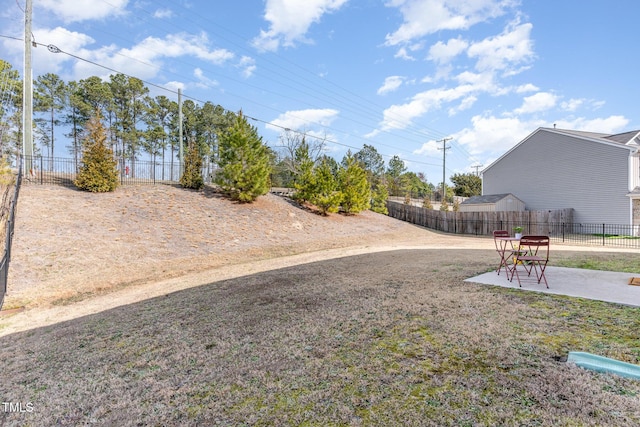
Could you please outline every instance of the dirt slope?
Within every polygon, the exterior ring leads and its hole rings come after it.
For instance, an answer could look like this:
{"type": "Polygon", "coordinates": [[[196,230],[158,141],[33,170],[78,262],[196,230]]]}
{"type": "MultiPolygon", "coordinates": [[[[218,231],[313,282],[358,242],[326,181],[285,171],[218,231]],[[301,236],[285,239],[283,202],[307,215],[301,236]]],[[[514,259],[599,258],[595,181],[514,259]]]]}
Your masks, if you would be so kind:
{"type": "Polygon", "coordinates": [[[355,216],[333,215],[325,217],[301,208],[287,199],[270,194],[262,197],[252,204],[236,204],[209,190],[195,192],[169,186],[127,186],[107,194],[93,194],[62,187],[25,185],[20,193],[8,290],[4,308],[47,306],[53,304],[64,304],[121,288],[148,283],[227,265],[335,248],[399,245],[455,243],[456,237],[441,235],[368,211],[355,216]]]}

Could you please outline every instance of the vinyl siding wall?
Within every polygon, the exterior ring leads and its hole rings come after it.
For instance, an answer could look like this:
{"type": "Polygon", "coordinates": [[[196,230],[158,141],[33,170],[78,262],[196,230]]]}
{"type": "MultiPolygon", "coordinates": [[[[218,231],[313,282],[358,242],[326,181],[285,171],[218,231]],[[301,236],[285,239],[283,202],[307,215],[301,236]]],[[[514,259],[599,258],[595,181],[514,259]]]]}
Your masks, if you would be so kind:
{"type": "Polygon", "coordinates": [[[546,130],[539,130],[483,172],[483,194],[512,193],[524,202],[528,210],[551,210],[569,208],[574,208],[574,221],[586,223],[631,224],[631,203],[627,196],[629,183],[629,150],[623,146],[619,147],[576,138],[546,130]]]}

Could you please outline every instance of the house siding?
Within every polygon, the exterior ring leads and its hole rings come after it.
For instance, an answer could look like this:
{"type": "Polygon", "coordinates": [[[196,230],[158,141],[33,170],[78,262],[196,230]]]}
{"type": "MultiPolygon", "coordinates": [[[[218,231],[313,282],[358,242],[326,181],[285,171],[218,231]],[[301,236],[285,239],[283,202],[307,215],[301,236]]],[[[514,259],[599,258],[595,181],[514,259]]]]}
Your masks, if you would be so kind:
{"type": "Polygon", "coordinates": [[[544,129],[535,132],[483,172],[483,194],[512,193],[526,204],[528,210],[552,210],[568,208],[574,208],[574,221],[588,223],[630,224],[631,203],[628,195],[629,177],[629,149],[578,138],[544,129]]]}

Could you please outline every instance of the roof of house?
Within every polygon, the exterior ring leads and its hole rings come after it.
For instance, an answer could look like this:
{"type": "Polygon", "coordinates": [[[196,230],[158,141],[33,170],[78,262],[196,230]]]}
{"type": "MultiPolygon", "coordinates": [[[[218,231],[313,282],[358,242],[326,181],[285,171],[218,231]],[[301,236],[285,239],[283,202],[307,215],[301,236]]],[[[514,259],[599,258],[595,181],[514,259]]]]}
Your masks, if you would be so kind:
{"type": "Polygon", "coordinates": [[[504,194],[483,195],[477,196],[473,196],[460,203],[463,204],[481,204],[496,203],[501,200],[507,197],[507,196],[511,196],[518,199],[510,193],[506,193],[504,194]]]}
{"type": "Polygon", "coordinates": [[[517,147],[522,144],[537,133],[542,131],[560,134],[564,134],[578,139],[594,141],[606,144],[613,147],[631,150],[636,150],[640,144],[640,130],[630,131],[618,134],[608,134],[575,130],[540,127],[518,143],[489,165],[482,171],[483,173],[491,168],[517,147]]]}
{"type": "Polygon", "coordinates": [[[554,131],[584,138],[599,139],[603,140],[603,142],[613,142],[625,145],[632,143],[638,144],[640,141],[640,130],[635,130],[617,134],[610,134],[573,130],[559,129],[553,128],[554,131]]]}

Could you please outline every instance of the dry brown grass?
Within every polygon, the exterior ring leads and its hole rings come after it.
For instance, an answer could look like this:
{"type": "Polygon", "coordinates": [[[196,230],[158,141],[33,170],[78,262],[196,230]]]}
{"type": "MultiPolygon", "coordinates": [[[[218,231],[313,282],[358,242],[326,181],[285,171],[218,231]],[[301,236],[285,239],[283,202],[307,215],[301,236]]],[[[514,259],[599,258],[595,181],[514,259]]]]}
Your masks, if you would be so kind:
{"type": "MultiPolygon", "coordinates": [[[[2,401],[31,403],[33,412],[0,414],[2,425],[246,425],[445,425],[601,425],[624,426],[640,424],[640,382],[586,371],[561,361],[571,349],[591,352],[636,363],[640,362],[640,309],[605,303],[493,287],[463,282],[496,262],[493,250],[451,249],[396,250],[321,261],[211,283],[50,326],[0,337],[0,358],[4,379],[0,384],[2,401]]],[[[640,261],[639,254],[597,254],[602,259],[640,261]]],[[[585,256],[581,253],[564,252],[558,257],[567,262],[585,256]]]]}
{"type": "Polygon", "coordinates": [[[561,362],[569,350],[589,351],[637,362],[640,355],[637,345],[640,310],[614,305],[489,287],[462,282],[495,258],[484,250],[473,253],[474,263],[457,264],[458,250],[404,250],[320,262],[214,283],[57,325],[1,338],[0,357],[10,381],[3,381],[0,392],[6,402],[33,402],[33,413],[3,414],[5,422],[20,425],[77,425],[95,422],[101,425],[597,425],[634,425],[640,421],[638,409],[639,382],[588,372],[561,362]]]}

